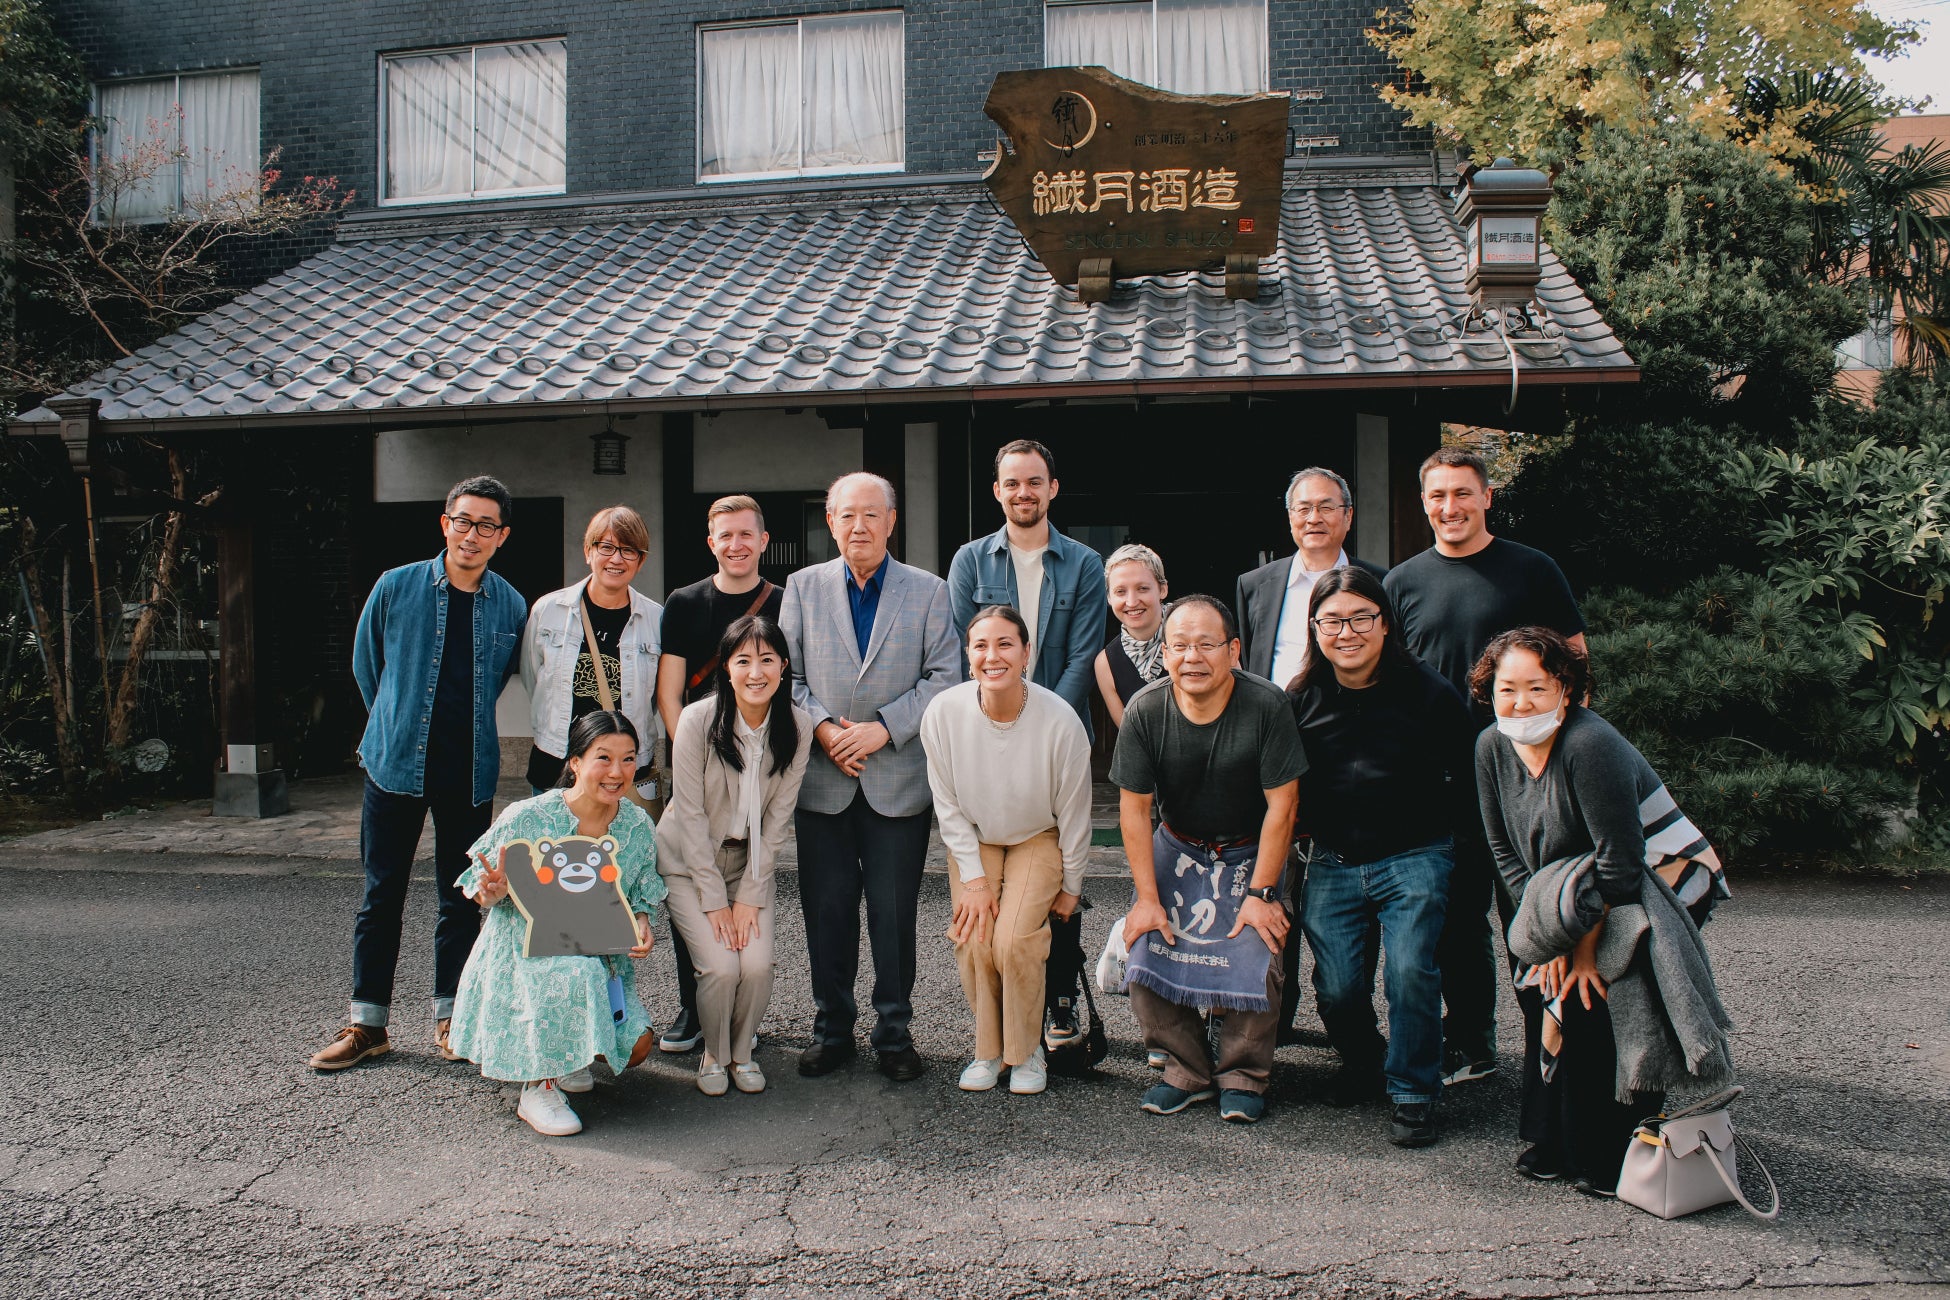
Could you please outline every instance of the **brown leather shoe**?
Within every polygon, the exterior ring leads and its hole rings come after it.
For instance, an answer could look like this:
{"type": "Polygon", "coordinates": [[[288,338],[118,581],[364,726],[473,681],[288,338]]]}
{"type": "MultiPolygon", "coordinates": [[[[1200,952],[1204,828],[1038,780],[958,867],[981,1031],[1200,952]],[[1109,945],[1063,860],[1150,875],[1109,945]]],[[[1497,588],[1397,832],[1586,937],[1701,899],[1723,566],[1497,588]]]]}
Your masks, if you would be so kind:
{"type": "Polygon", "coordinates": [[[656,1036],[654,1030],[646,1030],[635,1045],[628,1060],[626,1069],[635,1068],[641,1064],[650,1054],[655,1042],[656,1036]]]}
{"type": "Polygon", "coordinates": [[[455,1061],[465,1059],[453,1052],[449,1045],[451,1018],[436,1020],[436,1043],[442,1059],[449,1061],[455,1061]]]}
{"type": "Polygon", "coordinates": [[[343,1027],[329,1044],[311,1057],[309,1063],[311,1067],[323,1071],[331,1071],[345,1069],[390,1051],[391,1045],[385,1028],[354,1023],[343,1027]]]}

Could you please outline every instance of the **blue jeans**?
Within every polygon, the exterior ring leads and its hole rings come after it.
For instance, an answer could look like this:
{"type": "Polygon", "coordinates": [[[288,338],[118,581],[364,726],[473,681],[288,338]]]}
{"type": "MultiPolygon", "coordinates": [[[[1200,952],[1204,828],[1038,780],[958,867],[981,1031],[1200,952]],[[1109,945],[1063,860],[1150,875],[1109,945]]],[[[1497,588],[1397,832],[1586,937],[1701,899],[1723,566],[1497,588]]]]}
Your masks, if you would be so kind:
{"type": "Polygon", "coordinates": [[[481,926],[480,906],[461,893],[456,882],[468,865],[467,851],[492,823],[493,801],[474,804],[465,790],[429,798],[385,792],[369,779],[365,782],[361,824],[361,852],[366,878],[364,897],[354,927],[354,981],[350,1017],[356,1023],[383,1027],[388,1023],[406,899],[415,855],[429,812],[435,829],[434,865],[439,908],[435,932],[434,1019],[450,1018],[459,979],[481,926]]]}
{"type": "Polygon", "coordinates": [[[1398,1104],[1432,1102],[1439,1098],[1443,1043],[1441,1022],[1442,984],[1434,956],[1444,922],[1454,852],[1447,840],[1367,864],[1347,864],[1334,854],[1317,847],[1306,877],[1301,922],[1315,959],[1313,982],[1327,1035],[1348,1068],[1361,1071],[1383,1070],[1390,1099],[1398,1104]],[[1385,958],[1384,983],[1389,1009],[1389,1032],[1385,1045],[1378,1030],[1373,1004],[1374,932],[1378,921],[1385,958]]]}

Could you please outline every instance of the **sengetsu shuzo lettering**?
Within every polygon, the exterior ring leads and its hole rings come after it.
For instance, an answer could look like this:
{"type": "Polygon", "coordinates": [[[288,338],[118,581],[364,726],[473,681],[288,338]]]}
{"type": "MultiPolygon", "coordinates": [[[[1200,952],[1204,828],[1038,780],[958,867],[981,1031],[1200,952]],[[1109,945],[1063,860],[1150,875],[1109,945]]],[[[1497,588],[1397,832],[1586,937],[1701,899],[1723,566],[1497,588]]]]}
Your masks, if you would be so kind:
{"type": "Polygon", "coordinates": [[[1107,171],[1059,170],[1053,174],[1040,170],[1032,177],[1032,209],[1037,215],[1097,213],[1107,204],[1123,203],[1125,213],[1201,210],[1236,211],[1243,205],[1237,171],[1226,168],[1161,168],[1147,171],[1107,171]]]}

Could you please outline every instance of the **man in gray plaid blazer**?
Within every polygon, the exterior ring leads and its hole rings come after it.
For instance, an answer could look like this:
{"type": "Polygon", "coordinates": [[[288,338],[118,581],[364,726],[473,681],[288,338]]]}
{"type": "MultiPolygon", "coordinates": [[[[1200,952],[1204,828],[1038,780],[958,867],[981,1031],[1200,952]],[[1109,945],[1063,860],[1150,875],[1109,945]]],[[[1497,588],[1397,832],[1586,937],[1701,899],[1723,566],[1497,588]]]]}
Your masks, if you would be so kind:
{"type": "Polygon", "coordinates": [[[842,557],[798,572],[788,579],[781,618],[792,661],[793,698],[814,717],[816,745],[802,785],[796,815],[800,887],[816,1012],[812,1044],[799,1059],[800,1074],[824,1075],[854,1057],[860,904],[864,895],[874,973],[872,999],[877,1021],[871,1039],[882,1073],[900,1082],[917,1078],[925,1068],[910,1036],[911,995],[917,969],[916,913],[933,805],[918,728],[929,701],[959,678],[960,663],[946,583],[929,573],[894,561],[887,552],[897,512],[894,487],[878,475],[855,473],[839,478],[827,492],[827,520],[842,557]]]}

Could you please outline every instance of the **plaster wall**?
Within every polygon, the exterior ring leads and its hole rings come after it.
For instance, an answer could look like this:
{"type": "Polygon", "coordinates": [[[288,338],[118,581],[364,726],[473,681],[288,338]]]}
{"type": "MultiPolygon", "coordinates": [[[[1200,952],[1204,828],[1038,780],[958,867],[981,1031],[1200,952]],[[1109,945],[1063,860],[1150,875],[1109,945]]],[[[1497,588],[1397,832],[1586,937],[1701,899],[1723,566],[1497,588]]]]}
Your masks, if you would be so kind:
{"type": "Polygon", "coordinates": [[[695,422],[693,492],[720,495],[743,492],[822,491],[837,477],[862,465],[862,432],[857,429],[831,429],[813,412],[747,410],[700,416],[695,422]]]}
{"type": "MultiPolygon", "coordinates": [[[[626,434],[626,475],[595,476],[590,436],[605,428],[600,418],[377,433],[374,443],[374,498],[382,503],[442,499],[456,480],[480,472],[500,478],[516,497],[559,497],[563,499],[562,568],[567,581],[587,572],[581,546],[583,529],[594,511],[613,504],[629,504],[643,515],[652,541],[636,587],[655,598],[664,592],[662,552],[661,432],[658,416],[617,419],[616,429],[626,434]]],[[[518,678],[510,682],[498,702],[497,721],[503,739],[532,736],[527,693],[518,678]]],[[[514,534],[523,544],[548,545],[548,539],[521,536],[518,515],[514,534]]]]}

